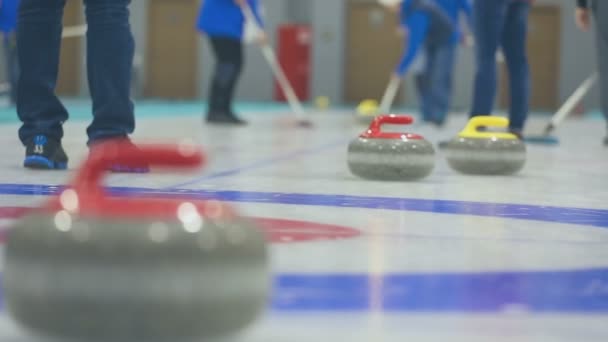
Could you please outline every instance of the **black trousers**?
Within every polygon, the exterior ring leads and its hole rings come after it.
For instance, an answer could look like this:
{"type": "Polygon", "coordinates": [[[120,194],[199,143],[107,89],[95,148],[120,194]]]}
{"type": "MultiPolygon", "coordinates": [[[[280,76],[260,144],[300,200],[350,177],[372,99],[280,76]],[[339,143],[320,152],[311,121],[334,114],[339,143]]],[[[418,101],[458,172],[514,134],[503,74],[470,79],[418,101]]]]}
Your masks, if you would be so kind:
{"type": "Polygon", "coordinates": [[[227,37],[209,37],[210,44],[216,59],[216,65],[209,95],[209,105],[208,114],[213,115],[232,113],[232,103],[237,82],[240,76],[243,64],[243,46],[241,40],[227,37]]]}

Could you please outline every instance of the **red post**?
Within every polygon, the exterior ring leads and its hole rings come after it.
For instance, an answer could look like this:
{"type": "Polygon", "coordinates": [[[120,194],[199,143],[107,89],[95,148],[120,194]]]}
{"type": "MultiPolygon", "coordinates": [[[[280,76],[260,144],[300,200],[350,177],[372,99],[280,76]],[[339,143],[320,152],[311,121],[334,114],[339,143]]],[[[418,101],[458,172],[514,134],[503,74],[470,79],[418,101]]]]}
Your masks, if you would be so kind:
{"type": "MultiPolygon", "coordinates": [[[[311,73],[311,28],[306,25],[283,25],[278,28],[278,60],[285,72],[286,76],[292,85],[297,96],[301,101],[305,101],[309,100],[309,92],[311,73]]],[[[276,101],[282,102],[286,102],[286,98],[278,83],[275,82],[275,88],[274,97],[276,101]]]]}

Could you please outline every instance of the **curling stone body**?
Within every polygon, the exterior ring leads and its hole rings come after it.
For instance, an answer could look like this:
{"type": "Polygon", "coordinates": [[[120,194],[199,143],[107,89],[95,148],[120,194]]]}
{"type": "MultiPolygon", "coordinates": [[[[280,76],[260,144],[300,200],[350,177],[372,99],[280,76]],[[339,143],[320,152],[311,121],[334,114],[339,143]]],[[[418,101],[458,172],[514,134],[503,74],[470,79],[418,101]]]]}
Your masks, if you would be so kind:
{"type": "Polygon", "coordinates": [[[524,167],[526,160],[526,148],[524,143],[513,134],[497,132],[477,132],[479,126],[508,128],[508,122],[507,118],[479,116],[472,119],[466,129],[447,144],[446,148],[448,164],[455,170],[464,174],[487,175],[510,175],[518,172],[524,167]]]}
{"type": "Polygon", "coordinates": [[[414,180],[426,177],[431,173],[434,167],[435,152],[433,145],[420,136],[406,133],[392,133],[380,132],[380,125],[385,124],[410,124],[413,120],[408,116],[379,116],[372,124],[369,130],[351,142],[348,147],[348,167],[352,173],[362,178],[376,180],[414,180]]]}
{"type": "MultiPolygon", "coordinates": [[[[106,197],[100,185],[100,173],[112,163],[138,159],[128,153],[120,158],[90,158],[80,172],[73,188],[67,189],[57,198],[17,223],[9,232],[5,251],[3,284],[8,311],[20,324],[36,333],[62,339],[120,341],[189,341],[231,335],[249,325],[265,307],[269,295],[270,281],[265,236],[250,222],[237,216],[229,206],[217,201],[188,201],[177,199],[141,197],[106,197]]],[[[150,164],[159,164],[163,157],[162,149],[143,150],[150,164]]],[[[113,153],[124,154],[119,148],[113,153]]]]}
{"type": "Polygon", "coordinates": [[[198,233],[188,232],[179,221],[89,219],[81,217],[70,217],[71,227],[55,227],[54,216],[67,214],[59,212],[54,215],[42,214],[33,215],[18,223],[11,232],[6,251],[5,279],[4,286],[9,310],[18,321],[32,330],[55,336],[81,338],[93,336],[97,339],[160,340],[187,340],[202,336],[218,336],[239,330],[251,323],[265,305],[269,283],[264,237],[248,222],[236,220],[222,223],[206,221],[198,233]]]}
{"type": "Polygon", "coordinates": [[[455,170],[467,174],[507,175],[517,173],[524,167],[526,160],[526,150],[524,142],[514,139],[514,140],[475,138],[457,137],[449,142],[447,146],[448,154],[448,164],[455,170]]]}

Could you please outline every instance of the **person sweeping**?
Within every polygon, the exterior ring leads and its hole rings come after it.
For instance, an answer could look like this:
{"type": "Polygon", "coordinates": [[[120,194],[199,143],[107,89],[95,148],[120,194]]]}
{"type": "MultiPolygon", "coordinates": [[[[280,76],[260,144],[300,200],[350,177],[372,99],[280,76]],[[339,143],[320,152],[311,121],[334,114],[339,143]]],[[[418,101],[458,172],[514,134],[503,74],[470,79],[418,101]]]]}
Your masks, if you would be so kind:
{"type": "MultiPolygon", "coordinates": [[[[246,4],[251,8],[260,27],[264,26],[260,11],[259,0],[204,0],[198,18],[197,28],[206,35],[216,60],[215,70],[211,83],[209,95],[209,103],[206,121],[210,124],[243,125],[248,124],[235,114],[232,107],[235,89],[244,64],[243,45],[243,39],[245,28],[245,18],[242,9],[246,4]]],[[[267,40],[266,34],[262,30],[257,36],[258,44],[265,44],[267,40]]]]}
{"type": "MultiPolygon", "coordinates": [[[[400,23],[402,31],[406,39],[406,46],[400,62],[392,75],[389,87],[382,101],[381,110],[387,111],[392,104],[398,85],[409,70],[419,53],[425,51],[427,63],[444,63],[443,59],[449,59],[448,47],[456,30],[456,26],[440,7],[430,0],[406,0],[388,7],[394,11],[398,11],[400,15],[400,23]]],[[[423,118],[428,121],[440,120],[441,112],[444,108],[446,89],[447,85],[443,81],[443,71],[439,68],[428,68],[426,78],[429,82],[424,86],[427,100],[422,103],[423,118]]]]}
{"type": "Polygon", "coordinates": [[[459,24],[460,14],[463,13],[467,20],[469,30],[472,29],[472,8],[469,0],[433,0],[439,7],[450,19],[454,25],[455,30],[450,41],[439,41],[434,44],[427,44],[423,48],[422,59],[423,61],[421,70],[416,73],[415,79],[423,116],[423,121],[442,127],[445,124],[451,101],[453,76],[458,44],[467,42],[464,36],[459,29],[459,24]]]}

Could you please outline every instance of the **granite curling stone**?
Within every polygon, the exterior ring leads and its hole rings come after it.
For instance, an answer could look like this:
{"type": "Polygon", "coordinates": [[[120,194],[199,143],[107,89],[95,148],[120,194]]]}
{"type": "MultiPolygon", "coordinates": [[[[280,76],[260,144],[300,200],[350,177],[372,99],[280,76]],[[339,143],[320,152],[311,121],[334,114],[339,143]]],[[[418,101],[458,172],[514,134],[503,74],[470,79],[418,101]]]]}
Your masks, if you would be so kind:
{"type": "Polygon", "coordinates": [[[95,150],[100,154],[91,155],[79,173],[74,183],[43,208],[36,210],[15,225],[9,233],[6,248],[3,283],[8,311],[15,320],[34,333],[64,339],[118,341],[190,341],[232,335],[252,323],[267,303],[270,285],[265,236],[249,221],[239,217],[230,207],[216,200],[192,201],[183,199],[142,196],[115,197],[106,194],[99,184],[104,172],[112,162],[141,161],[160,166],[194,166],[202,163],[202,153],[194,149],[142,146],[136,154],[124,152],[120,145],[95,150]]]}
{"type": "Polygon", "coordinates": [[[384,115],[376,117],[367,130],[349,144],[348,149],[348,167],[352,173],[362,178],[374,180],[403,181],[420,179],[429,175],[434,168],[435,152],[433,145],[421,136],[415,134],[386,132],[381,131],[381,127],[386,124],[399,125],[408,125],[413,123],[413,117],[404,115],[384,115]]]}
{"type": "Polygon", "coordinates": [[[456,137],[449,142],[445,148],[449,165],[455,170],[464,174],[485,175],[510,175],[518,172],[524,167],[526,160],[526,148],[524,142],[512,133],[490,131],[494,128],[506,129],[509,125],[508,119],[502,117],[484,116],[479,116],[471,119],[465,129],[456,137]],[[479,127],[487,127],[486,131],[480,132],[479,127]]]}

